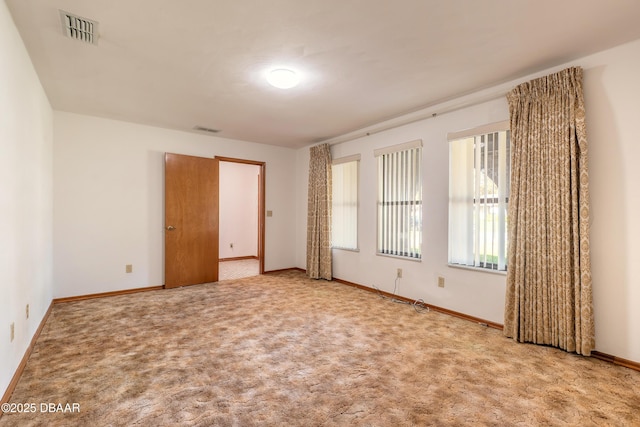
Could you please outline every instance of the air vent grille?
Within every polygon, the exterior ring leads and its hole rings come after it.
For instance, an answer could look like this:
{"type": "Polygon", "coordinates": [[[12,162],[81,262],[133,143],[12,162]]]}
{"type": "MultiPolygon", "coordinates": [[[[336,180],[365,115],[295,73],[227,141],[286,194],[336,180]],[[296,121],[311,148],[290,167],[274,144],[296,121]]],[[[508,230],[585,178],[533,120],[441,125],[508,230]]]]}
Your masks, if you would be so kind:
{"type": "Polygon", "coordinates": [[[85,18],[60,10],[60,16],[64,35],[72,39],[91,44],[97,44],[98,38],[98,22],[85,18]]]}
{"type": "Polygon", "coordinates": [[[219,133],[220,131],[221,130],[209,128],[201,126],[196,126],[195,125],[194,130],[211,133],[219,133]]]}

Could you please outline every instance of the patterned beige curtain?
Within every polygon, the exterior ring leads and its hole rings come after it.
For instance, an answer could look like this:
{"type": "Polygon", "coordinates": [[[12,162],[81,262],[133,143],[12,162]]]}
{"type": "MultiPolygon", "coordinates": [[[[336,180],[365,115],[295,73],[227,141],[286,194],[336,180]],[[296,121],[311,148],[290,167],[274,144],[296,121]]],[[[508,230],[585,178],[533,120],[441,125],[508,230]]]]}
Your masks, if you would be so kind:
{"type": "Polygon", "coordinates": [[[307,274],[310,278],[332,280],[331,231],[332,181],[330,148],[328,144],[311,147],[310,152],[308,198],[307,239],[307,274]]]}
{"type": "Polygon", "coordinates": [[[589,202],[586,131],[581,68],[572,68],[519,85],[508,94],[511,129],[511,191],[508,216],[509,249],[504,334],[520,341],[554,346],[572,352],[589,356],[594,347],[594,329],[589,234],[589,202]]]}

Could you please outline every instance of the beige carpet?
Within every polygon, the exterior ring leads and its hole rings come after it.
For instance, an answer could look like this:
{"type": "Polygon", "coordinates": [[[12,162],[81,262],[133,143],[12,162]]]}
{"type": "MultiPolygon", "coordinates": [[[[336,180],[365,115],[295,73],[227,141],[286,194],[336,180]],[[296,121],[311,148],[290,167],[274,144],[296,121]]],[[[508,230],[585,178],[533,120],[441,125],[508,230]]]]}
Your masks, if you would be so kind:
{"type": "Polygon", "coordinates": [[[0,420],[0,426],[60,425],[71,426],[152,426],[177,425],[226,426],[343,426],[478,425],[499,426],[640,426],[640,372],[550,348],[516,343],[503,337],[501,332],[436,312],[416,313],[412,307],[393,303],[367,292],[334,283],[308,280],[298,271],[225,282],[56,305],[12,398],[12,403],[79,403],[80,413],[41,413],[5,414],[0,420]]]}

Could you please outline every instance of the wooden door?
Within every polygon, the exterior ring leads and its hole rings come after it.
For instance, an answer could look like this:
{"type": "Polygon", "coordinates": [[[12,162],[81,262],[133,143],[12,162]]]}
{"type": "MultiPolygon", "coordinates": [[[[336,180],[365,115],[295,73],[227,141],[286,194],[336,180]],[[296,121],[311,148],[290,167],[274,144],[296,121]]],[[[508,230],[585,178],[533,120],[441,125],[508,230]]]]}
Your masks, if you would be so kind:
{"type": "Polygon", "coordinates": [[[217,159],[205,158],[166,153],[165,158],[165,288],[218,281],[219,232],[219,163],[217,159]]]}

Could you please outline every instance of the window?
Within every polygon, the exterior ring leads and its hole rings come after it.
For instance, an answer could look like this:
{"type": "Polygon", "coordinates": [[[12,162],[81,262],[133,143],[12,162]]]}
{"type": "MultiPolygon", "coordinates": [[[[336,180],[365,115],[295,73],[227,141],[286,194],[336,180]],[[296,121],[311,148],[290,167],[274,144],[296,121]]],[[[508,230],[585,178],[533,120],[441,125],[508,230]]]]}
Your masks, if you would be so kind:
{"type": "Polygon", "coordinates": [[[509,197],[510,159],[510,133],[508,129],[508,122],[500,122],[471,130],[449,134],[449,264],[502,271],[506,271],[507,229],[507,209],[509,197]]]}
{"type": "Polygon", "coordinates": [[[378,164],[378,212],[377,253],[416,259],[421,259],[422,233],[422,188],[421,165],[421,150],[422,142],[420,140],[374,151],[378,164]]]}
{"type": "Polygon", "coordinates": [[[360,156],[357,155],[334,160],[332,163],[332,248],[356,250],[358,249],[357,229],[358,221],[358,184],[359,164],[360,156]]]}

